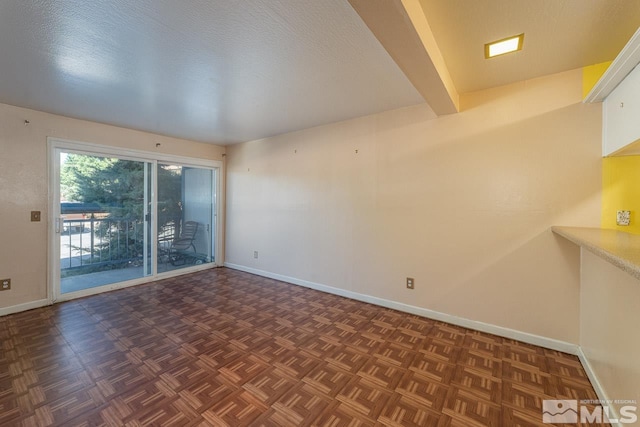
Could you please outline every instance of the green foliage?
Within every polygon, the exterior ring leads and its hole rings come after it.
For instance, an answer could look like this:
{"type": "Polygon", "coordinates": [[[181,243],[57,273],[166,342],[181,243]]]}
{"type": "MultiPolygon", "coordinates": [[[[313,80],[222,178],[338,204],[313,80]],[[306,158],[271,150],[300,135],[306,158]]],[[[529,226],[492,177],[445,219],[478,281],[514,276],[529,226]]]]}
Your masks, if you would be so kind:
{"type": "MultiPolygon", "coordinates": [[[[113,217],[141,220],[144,206],[144,167],[143,162],[76,154],[69,154],[61,170],[61,190],[67,199],[73,201],[98,204],[113,217]]],[[[168,222],[179,222],[182,214],[181,200],[182,192],[181,168],[159,165],[158,170],[158,226],[161,230],[168,222]]]]}
{"type": "MultiPolygon", "coordinates": [[[[144,162],[133,161],[79,154],[68,154],[60,173],[61,192],[67,200],[71,201],[98,204],[103,212],[99,217],[106,216],[106,220],[94,222],[93,236],[95,243],[91,263],[99,263],[103,266],[89,266],[89,271],[97,271],[105,268],[122,267],[119,263],[140,262],[143,255],[144,235],[144,162]]],[[[181,168],[158,165],[158,231],[165,229],[170,224],[181,224],[182,208],[181,204],[182,190],[181,168]]],[[[179,236],[179,226],[174,231],[179,236]]]]}
{"type": "Polygon", "coordinates": [[[73,154],[69,154],[61,170],[61,186],[63,194],[68,198],[75,201],[99,204],[109,214],[120,218],[137,219],[141,220],[144,204],[144,164],[140,162],[101,157],[73,154]]]}

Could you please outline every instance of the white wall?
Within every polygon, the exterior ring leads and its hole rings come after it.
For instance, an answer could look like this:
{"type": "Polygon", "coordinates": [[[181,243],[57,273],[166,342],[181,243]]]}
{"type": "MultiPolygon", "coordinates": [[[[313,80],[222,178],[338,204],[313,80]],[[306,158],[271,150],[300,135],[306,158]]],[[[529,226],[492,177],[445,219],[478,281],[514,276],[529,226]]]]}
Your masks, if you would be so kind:
{"type": "Polygon", "coordinates": [[[351,291],[577,344],[579,337],[579,251],[571,244],[552,235],[550,225],[599,226],[600,207],[601,106],[581,104],[582,70],[568,72],[462,96],[463,113],[433,119],[425,106],[417,106],[227,147],[227,193],[226,262],[351,291]],[[416,279],[415,291],[404,288],[407,275],[416,279]]]}
{"type": "MultiPolygon", "coordinates": [[[[640,324],[640,312],[637,305],[640,300],[640,281],[608,262],[583,249],[582,253],[581,312],[581,330],[580,345],[608,400],[635,400],[640,403],[640,366],[637,361],[640,350],[639,328],[640,324]]],[[[622,405],[613,405],[617,410],[622,405]]]]}
{"type": "Polygon", "coordinates": [[[12,278],[12,290],[0,292],[0,312],[4,309],[47,299],[47,256],[48,180],[47,137],[52,137],[190,157],[217,160],[221,160],[225,148],[207,144],[199,143],[54,115],[26,109],[0,104],[0,279],[12,278]],[[30,213],[34,209],[42,212],[42,222],[30,222],[30,213]],[[24,120],[30,120],[26,126],[24,120]]]}

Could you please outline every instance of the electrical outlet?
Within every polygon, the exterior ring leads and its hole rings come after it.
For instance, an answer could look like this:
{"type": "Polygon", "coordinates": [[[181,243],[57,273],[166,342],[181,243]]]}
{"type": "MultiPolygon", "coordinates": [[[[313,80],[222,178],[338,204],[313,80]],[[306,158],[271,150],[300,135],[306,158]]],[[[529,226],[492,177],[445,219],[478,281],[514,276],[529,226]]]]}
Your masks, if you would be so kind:
{"type": "Polygon", "coordinates": [[[11,289],[11,279],[1,279],[0,282],[0,291],[9,290],[11,289]]]}
{"type": "Polygon", "coordinates": [[[617,212],[616,221],[617,225],[622,226],[626,226],[630,225],[630,211],[626,210],[620,210],[618,211],[617,212]]]}
{"type": "Polygon", "coordinates": [[[41,221],[41,212],[39,211],[31,211],[31,222],[37,222],[41,221]]]}
{"type": "Polygon", "coordinates": [[[414,278],[407,277],[406,282],[406,287],[409,289],[414,289],[414,278]]]}
{"type": "Polygon", "coordinates": [[[257,259],[258,259],[258,251],[254,251],[254,258],[257,259]]]}

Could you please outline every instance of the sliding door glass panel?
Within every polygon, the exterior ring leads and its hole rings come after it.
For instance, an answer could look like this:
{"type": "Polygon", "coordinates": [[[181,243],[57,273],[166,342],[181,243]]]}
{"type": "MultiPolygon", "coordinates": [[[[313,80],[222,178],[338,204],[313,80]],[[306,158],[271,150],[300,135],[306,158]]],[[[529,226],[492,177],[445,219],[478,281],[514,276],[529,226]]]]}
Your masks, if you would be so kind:
{"type": "Polygon", "coordinates": [[[59,221],[60,259],[60,290],[62,294],[143,277],[152,274],[150,234],[150,207],[151,163],[95,155],[81,154],[59,151],[60,166],[59,187],[61,217],[59,221]]]}
{"type": "Polygon", "coordinates": [[[214,262],[215,257],[214,232],[215,227],[214,190],[214,183],[215,171],[211,169],[170,164],[158,164],[158,203],[157,207],[158,217],[158,273],[214,262]]]}

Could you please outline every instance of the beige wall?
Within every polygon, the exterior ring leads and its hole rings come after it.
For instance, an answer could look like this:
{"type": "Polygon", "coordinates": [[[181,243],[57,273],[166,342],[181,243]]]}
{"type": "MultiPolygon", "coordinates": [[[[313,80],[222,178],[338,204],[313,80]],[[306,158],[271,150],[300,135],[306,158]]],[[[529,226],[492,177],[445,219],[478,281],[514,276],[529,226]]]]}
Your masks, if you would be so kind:
{"type": "Polygon", "coordinates": [[[552,235],[550,225],[598,226],[600,218],[601,106],[581,104],[582,72],[577,70],[462,96],[463,113],[433,119],[422,105],[227,147],[227,219],[226,262],[360,293],[573,343],[579,340],[579,251],[569,243],[552,235]],[[416,279],[415,291],[404,288],[407,275],[416,279]],[[253,251],[259,251],[259,259],[253,259],[253,251]]]}
{"type": "Polygon", "coordinates": [[[48,191],[47,136],[73,140],[197,158],[221,160],[225,148],[207,144],[198,143],[53,115],[26,109],[0,104],[0,278],[12,278],[12,290],[0,292],[0,309],[47,298],[47,246],[48,191]],[[30,210],[41,210],[43,222],[30,222],[30,210]],[[25,127],[24,120],[29,120],[30,124],[25,127]],[[156,149],[156,143],[161,143],[160,147],[156,149]]]}
{"type": "MultiPolygon", "coordinates": [[[[581,310],[581,328],[580,341],[581,347],[608,398],[614,400],[635,400],[640,402],[640,365],[638,365],[638,356],[640,352],[640,344],[638,328],[640,324],[640,312],[637,305],[640,300],[640,281],[608,262],[583,249],[582,255],[581,310]]],[[[614,405],[618,410],[620,405],[614,405]]]]}

